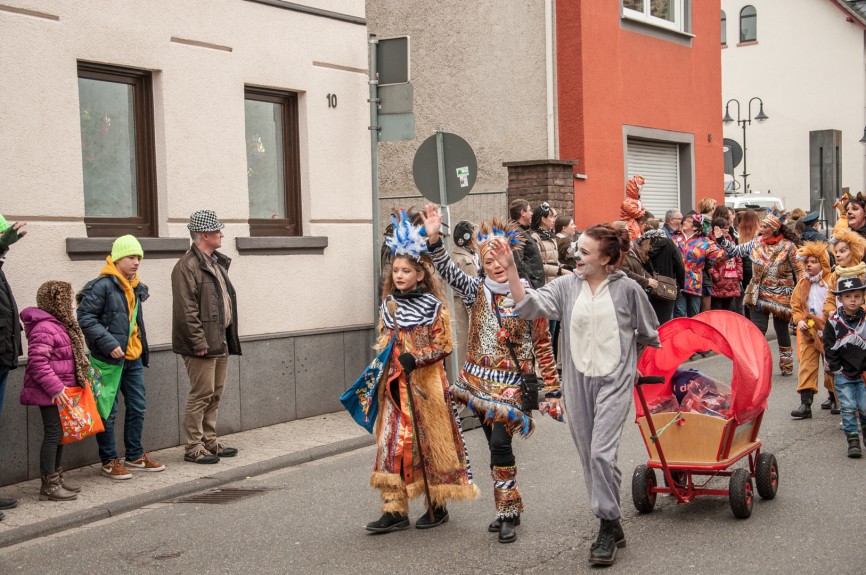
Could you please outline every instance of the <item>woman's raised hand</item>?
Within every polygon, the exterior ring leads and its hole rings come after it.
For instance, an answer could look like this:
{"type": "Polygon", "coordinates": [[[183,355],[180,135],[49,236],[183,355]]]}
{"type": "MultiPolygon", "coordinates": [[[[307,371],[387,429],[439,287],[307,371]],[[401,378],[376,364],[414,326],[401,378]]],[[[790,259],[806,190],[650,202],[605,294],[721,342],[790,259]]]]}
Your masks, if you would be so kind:
{"type": "Polygon", "coordinates": [[[715,239],[720,239],[724,236],[724,232],[720,227],[716,226],[715,226],[713,232],[715,239]]]}
{"type": "Polygon", "coordinates": [[[511,248],[506,240],[499,238],[495,238],[492,242],[490,250],[495,260],[503,269],[508,270],[512,267],[515,267],[515,260],[511,248]]]}
{"type": "Polygon", "coordinates": [[[434,244],[438,242],[442,223],[442,216],[438,205],[432,203],[428,203],[420,214],[422,220],[424,224],[430,244],[434,244]]]}

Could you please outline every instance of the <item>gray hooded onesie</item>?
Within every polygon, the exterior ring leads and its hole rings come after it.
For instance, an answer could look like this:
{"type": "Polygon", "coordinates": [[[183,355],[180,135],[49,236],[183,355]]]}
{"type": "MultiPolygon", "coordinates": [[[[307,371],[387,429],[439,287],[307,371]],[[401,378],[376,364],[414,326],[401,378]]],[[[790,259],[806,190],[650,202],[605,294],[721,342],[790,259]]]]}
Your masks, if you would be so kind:
{"type": "Polygon", "coordinates": [[[621,271],[615,271],[599,286],[594,296],[583,276],[573,275],[560,277],[536,291],[527,290],[526,296],[515,306],[515,311],[525,319],[545,318],[562,321],[562,394],[565,402],[568,424],[581,459],[592,511],[599,519],[614,520],[620,518],[620,489],[622,473],[617,466],[617,451],[632,399],[632,392],[639,352],[646,346],[659,347],[656,316],[643,289],[621,271]]]}

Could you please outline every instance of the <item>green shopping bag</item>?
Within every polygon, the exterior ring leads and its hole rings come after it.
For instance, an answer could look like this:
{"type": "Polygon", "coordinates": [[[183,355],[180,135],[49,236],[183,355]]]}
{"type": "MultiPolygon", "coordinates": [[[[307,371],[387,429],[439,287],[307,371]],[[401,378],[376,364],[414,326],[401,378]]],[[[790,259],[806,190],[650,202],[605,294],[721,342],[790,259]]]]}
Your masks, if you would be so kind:
{"type": "MultiPolygon", "coordinates": [[[[104,419],[108,418],[114,405],[121,378],[125,360],[122,360],[120,364],[107,363],[96,358],[90,353],[89,358],[92,367],[93,367],[101,373],[101,384],[98,389],[93,391],[96,398],[99,415],[104,419]]],[[[137,300],[136,302],[129,331],[131,337],[138,312],[139,305],[137,300]]]]}

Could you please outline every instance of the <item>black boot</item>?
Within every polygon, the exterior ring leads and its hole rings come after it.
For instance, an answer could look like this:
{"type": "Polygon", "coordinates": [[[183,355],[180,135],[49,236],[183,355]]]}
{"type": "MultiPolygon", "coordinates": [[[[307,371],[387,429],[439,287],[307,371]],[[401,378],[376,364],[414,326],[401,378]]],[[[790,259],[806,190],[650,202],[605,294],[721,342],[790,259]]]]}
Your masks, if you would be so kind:
{"type": "Polygon", "coordinates": [[[804,419],[811,418],[812,416],[811,406],[813,401],[814,391],[812,390],[803,390],[799,392],[801,397],[801,405],[795,410],[791,412],[791,416],[796,419],[804,419]]]}
{"type": "MultiPolygon", "coordinates": [[[[500,532],[502,520],[498,516],[494,521],[489,524],[488,529],[489,532],[500,532]]],[[[512,523],[515,527],[520,525],[520,517],[518,514],[512,523]]]]}
{"type": "Polygon", "coordinates": [[[820,406],[822,410],[828,410],[836,405],[836,397],[833,392],[829,392],[828,399],[822,402],[820,406]]]}
{"type": "Polygon", "coordinates": [[[433,507],[433,518],[431,521],[429,512],[425,512],[423,516],[416,521],[415,526],[418,529],[426,529],[436,527],[448,521],[450,518],[446,507],[433,507]]]}
{"type": "Polygon", "coordinates": [[[500,523],[499,534],[498,539],[499,543],[507,544],[516,541],[517,537],[515,529],[514,530],[515,525],[519,523],[519,518],[510,517],[508,518],[501,518],[500,523]]]}
{"type": "Polygon", "coordinates": [[[596,542],[591,546],[589,562],[593,564],[604,565],[612,565],[615,561],[617,548],[626,546],[626,542],[620,520],[609,520],[601,519],[600,528],[596,542]]]}
{"type": "Polygon", "coordinates": [[[847,433],[848,448],[847,455],[850,458],[861,458],[862,454],[860,444],[860,438],[858,433],[847,433]]]}
{"type": "Polygon", "coordinates": [[[393,531],[407,529],[409,525],[408,515],[392,512],[386,512],[376,521],[367,524],[366,530],[376,533],[385,533],[393,531]]]}

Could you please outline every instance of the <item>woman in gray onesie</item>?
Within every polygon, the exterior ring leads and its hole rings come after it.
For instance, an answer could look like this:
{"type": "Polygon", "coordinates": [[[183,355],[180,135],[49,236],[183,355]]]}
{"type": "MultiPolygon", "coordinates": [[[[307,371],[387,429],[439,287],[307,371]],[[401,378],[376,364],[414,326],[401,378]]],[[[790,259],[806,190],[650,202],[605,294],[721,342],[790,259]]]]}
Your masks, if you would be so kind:
{"type": "Polygon", "coordinates": [[[628,230],[617,230],[608,225],[597,225],[587,230],[579,239],[576,257],[575,275],[557,278],[538,290],[523,290],[511,252],[504,243],[494,248],[497,262],[506,269],[516,312],[525,319],[545,318],[562,321],[562,388],[570,430],[580,456],[592,511],[601,521],[599,533],[590,553],[590,562],[596,564],[613,564],[617,547],[625,547],[625,538],[620,522],[621,513],[619,496],[622,474],[616,463],[619,444],[630,406],[638,356],[646,346],[659,347],[656,316],[644,291],[618,268],[623,256],[629,249],[628,230]]]}

